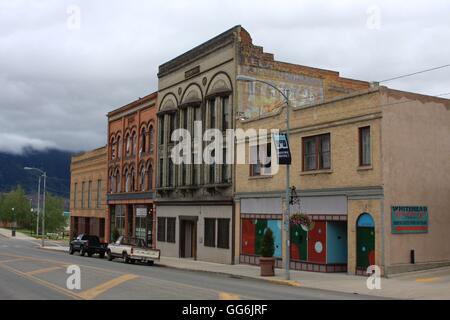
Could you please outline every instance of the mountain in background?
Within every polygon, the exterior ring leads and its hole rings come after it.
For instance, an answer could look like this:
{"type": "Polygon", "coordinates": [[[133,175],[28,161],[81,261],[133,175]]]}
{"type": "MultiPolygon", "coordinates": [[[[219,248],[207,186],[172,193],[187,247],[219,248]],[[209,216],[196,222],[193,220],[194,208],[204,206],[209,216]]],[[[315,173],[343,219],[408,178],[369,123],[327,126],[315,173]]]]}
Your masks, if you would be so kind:
{"type": "Polygon", "coordinates": [[[26,170],[22,169],[27,166],[38,168],[47,172],[47,178],[46,187],[47,191],[53,194],[64,198],[68,200],[70,196],[70,166],[71,158],[74,153],[70,152],[51,149],[43,151],[38,151],[31,149],[27,149],[20,155],[4,153],[0,152],[0,193],[8,192],[20,185],[24,189],[26,193],[34,198],[37,194],[38,180],[39,172],[26,170]]]}

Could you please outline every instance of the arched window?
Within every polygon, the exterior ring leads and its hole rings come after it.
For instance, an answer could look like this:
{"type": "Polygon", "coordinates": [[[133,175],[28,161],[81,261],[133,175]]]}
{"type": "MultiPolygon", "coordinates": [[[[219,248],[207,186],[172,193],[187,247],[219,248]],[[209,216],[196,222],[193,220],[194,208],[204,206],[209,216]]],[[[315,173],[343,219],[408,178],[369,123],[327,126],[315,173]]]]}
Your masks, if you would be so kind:
{"type": "Polygon", "coordinates": [[[113,138],[111,142],[111,155],[110,159],[113,160],[117,159],[116,158],[116,140],[113,138]]]}
{"type": "Polygon", "coordinates": [[[110,180],[109,183],[109,189],[110,193],[114,193],[115,191],[115,179],[114,172],[112,171],[110,171],[109,180],[110,180]]]}
{"type": "Polygon", "coordinates": [[[140,170],[139,182],[140,190],[140,191],[144,191],[146,190],[146,186],[145,183],[146,183],[145,179],[146,173],[145,167],[143,164],[140,170]]]}
{"type": "Polygon", "coordinates": [[[149,152],[152,153],[153,153],[154,149],[154,129],[153,125],[150,125],[149,132],[149,152]]]}
{"type": "Polygon", "coordinates": [[[139,153],[140,155],[144,152],[146,151],[147,147],[146,141],[147,137],[146,138],[147,134],[145,126],[143,129],[142,127],[141,134],[140,150],[139,153]]]}
{"type": "Polygon", "coordinates": [[[133,132],[132,135],[132,155],[134,156],[136,155],[137,143],[137,137],[136,132],[133,132]]]}
{"type": "Polygon", "coordinates": [[[132,141],[131,135],[128,133],[126,137],[126,155],[129,156],[131,155],[132,141]]]}
{"type": "Polygon", "coordinates": [[[122,155],[122,145],[120,136],[118,136],[116,142],[117,148],[116,146],[117,151],[117,155],[116,157],[117,159],[121,159],[122,155]]]}
{"type": "Polygon", "coordinates": [[[115,192],[121,193],[121,176],[119,170],[120,169],[116,169],[116,171],[114,177],[115,192]]]}
{"type": "Polygon", "coordinates": [[[130,192],[134,192],[136,189],[136,173],[134,168],[131,168],[130,171],[130,192]]]}
{"type": "Polygon", "coordinates": [[[147,177],[148,185],[148,189],[150,192],[153,188],[153,168],[151,164],[150,164],[147,170],[147,177]]]}
{"type": "Polygon", "coordinates": [[[131,179],[128,169],[126,169],[124,173],[125,185],[125,192],[130,192],[130,187],[131,179]]]}

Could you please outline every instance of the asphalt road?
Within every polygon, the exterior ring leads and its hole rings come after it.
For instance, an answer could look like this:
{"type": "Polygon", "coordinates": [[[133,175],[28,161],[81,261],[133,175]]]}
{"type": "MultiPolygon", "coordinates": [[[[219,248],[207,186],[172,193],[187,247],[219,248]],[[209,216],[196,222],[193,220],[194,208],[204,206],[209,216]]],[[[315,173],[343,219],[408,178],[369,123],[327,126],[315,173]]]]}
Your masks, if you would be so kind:
{"type": "Polygon", "coordinates": [[[146,300],[150,299],[193,300],[201,299],[212,300],[261,300],[282,299],[375,299],[372,297],[298,287],[269,283],[265,281],[242,278],[235,278],[230,276],[174,269],[157,265],[151,266],[136,264],[132,265],[123,263],[120,258],[111,262],[97,257],[81,257],[77,254],[72,256],[64,252],[57,252],[40,249],[38,241],[11,239],[0,236],[0,300],[8,300],[13,299],[54,300],[77,299],[86,300],[97,299],[101,300],[120,299],[146,300]],[[70,265],[79,266],[80,270],[81,289],[70,290],[67,286],[67,281],[70,275],[65,272],[70,265]]]}

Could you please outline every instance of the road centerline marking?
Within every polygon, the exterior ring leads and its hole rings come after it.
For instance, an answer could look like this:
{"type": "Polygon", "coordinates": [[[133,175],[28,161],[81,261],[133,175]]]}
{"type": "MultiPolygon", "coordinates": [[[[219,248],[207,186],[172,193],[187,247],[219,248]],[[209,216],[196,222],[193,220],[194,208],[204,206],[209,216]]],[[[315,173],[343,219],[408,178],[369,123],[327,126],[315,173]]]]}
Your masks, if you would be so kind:
{"type": "Polygon", "coordinates": [[[240,300],[240,296],[239,295],[225,292],[219,292],[219,300],[240,300]]]}
{"type": "Polygon", "coordinates": [[[441,279],[438,277],[433,277],[431,278],[418,278],[414,281],[421,283],[424,283],[435,282],[441,279]]]}
{"type": "Polygon", "coordinates": [[[80,293],[79,294],[80,297],[84,299],[90,300],[95,298],[99,295],[125,282],[138,278],[140,276],[133,274],[125,274],[123,275],[108,281],[95,287],[88,289],[80,293]]]}
{"type": "Polygon", "coordinates": [[[62,267],[56,266],[55,267],[51,267],[39,269],[27,272],[24,273],[27,275],[35,275],[49,272],[57,270],[62,269],[62,267]]]}

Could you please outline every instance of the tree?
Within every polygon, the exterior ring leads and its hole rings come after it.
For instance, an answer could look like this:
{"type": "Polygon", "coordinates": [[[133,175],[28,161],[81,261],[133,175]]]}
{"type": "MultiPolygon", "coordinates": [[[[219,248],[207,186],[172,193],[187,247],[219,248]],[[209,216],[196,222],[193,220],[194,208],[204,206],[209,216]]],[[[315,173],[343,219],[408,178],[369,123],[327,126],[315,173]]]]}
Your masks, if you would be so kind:
{"type": "Polygon", "coordinates": [[[31,211],[31,207],[30,200],[26,197],[25,192],[19,185],[16,189],[2,196],[0,200],[0,220],[4,222],[9,223],[16,221],[19,228],[29,228],[32,226],[34,217],[31,211]]]}
{"type": "MultiPolygon", "coordinates": [[[[49,193],[46,193],[45,210],[45,229],[46,233],[49,232],[62,232],[67,223],[66,219],[64,216],[64,199],[60,197],[54,196],[49,193]]],[[[41,211],[42,214],[42,208],[41,211]]]]}
{"type": "Polygon", "coordinates": [[[261,251],[262,257],[266,257],[268,258],[273,257],[273,256],[275,250],[274,243],[274,239],[272,230],[269,228],[267,228],[263,238],[261,251]]]}

